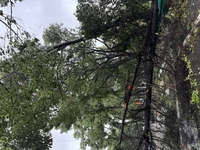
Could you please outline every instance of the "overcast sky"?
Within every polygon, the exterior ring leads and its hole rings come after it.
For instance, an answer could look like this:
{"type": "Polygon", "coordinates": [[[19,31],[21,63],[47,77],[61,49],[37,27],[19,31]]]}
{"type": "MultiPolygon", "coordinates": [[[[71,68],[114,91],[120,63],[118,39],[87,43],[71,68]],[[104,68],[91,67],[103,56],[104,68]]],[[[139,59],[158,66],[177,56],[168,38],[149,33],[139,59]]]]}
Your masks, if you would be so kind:
{"type": "MultiPolygon", "coordinates": [[[[65,27],[70,28],[74,28],[79,26],[79,24],[74,14],[76,7],[77,1],[75,0],[24,0],[23,2],[19,2],[15,4],[15,6],[13,10],[13,16],[19,19],[16,19],[18,23],[19,24],[25,29],[37,37],[37,38],[42,39],[42,35],[44,28],[48,28],[49,24],[56,23],[63,23],[65,27]]],[[[54,130],[52,131],[53,141],[53,146],[51,150],[79,150],[79,141],[75,140],[73,137],[73,131],[70,131],[66,134],[60,134],[60,131],[56,131],[54,130]]],[[[9,9],[5,7],[4,12],[5,13],[9,14],[9,9]]],[[[4,36],[1,34],[4,34],[2,28],[1,29],[0,33],[1,35],[0,36],[4,36]]],[[[1,28],[3,26],[1,25],[0,25],[1,28]]]]}
{"type": "Polygon", "coordinates": [[[22,24],[22,26],[25,26],[27,30],[34,34],[39,38],[41,39],[44,28],[48,27],[50,25],[48,24],[57,23],[64,23],[64,26],[68,28],[74,28],[79,26],[79,24],[75,16],[74,17],[74,13],[76,9],[77,1],[75,0],[24,0],[24,1],[20,3],[16,3],[14,10],[13,16],[14,16],[20,19],[20,24],[22,24]]]}

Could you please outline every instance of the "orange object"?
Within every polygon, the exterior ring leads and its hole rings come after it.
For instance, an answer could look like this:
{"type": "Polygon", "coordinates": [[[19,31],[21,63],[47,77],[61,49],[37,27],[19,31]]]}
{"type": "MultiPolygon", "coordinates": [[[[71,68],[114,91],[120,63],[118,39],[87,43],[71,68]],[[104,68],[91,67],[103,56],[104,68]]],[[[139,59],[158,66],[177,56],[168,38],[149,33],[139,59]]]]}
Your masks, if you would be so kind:
{"type": "Polygon", "coordinates": [[[133,85],[132,89],[131,88],[130,84],[127,88],[128,88],[128,90],[133,90],[132,91],[136,89],[133,85]]]}
{"type": "Polygon", "coordinates": [[[136,101],[135,104],[139,105],[142,104],[140,101],[136,101]]]}

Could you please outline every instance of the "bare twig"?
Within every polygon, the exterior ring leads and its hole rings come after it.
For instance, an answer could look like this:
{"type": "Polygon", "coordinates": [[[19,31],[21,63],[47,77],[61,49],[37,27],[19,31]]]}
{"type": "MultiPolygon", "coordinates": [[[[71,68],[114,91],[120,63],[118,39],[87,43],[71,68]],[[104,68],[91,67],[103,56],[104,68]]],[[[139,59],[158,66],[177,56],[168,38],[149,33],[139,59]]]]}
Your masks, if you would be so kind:
{"type": "Polygon", "coordinates": [[[122,121],[121,130],[120,134],[119,141],[118,145],[120,145],[122,141],[122,136],[124,132],[124,130],[125,120],[128,108],[129,101],[131,96],[131,92],[132,92],[131,90],[133,87],[134,86],[137,75],[138,70],[140,65],[141,59],[141,53],[138,58],[138,61],[135,68],[133,75],[133,79],[131,85],[130,90],[128,90],[128,92],[125,96],[124,103],[125,101],[125,107],[123,116],[122,121]]]}

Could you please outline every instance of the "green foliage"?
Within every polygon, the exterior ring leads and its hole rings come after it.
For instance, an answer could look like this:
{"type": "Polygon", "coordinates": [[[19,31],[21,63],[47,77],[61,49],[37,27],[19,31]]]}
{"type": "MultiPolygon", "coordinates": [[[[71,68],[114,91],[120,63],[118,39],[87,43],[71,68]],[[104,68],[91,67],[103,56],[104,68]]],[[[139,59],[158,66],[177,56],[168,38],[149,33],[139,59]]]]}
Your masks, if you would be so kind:
{"type": "Polygon", "coordinates": [[[93,37],[95,38],[99,36],[107,37],[109,36],[110,37],[106,39],[110,39],[114,40],[119,37],[123,37],[123,38],[127,37],[124,35],[132,33],[135,29],[140,30],[143,26],[140,22],[146,23],[148,16],[148,11],[150,7],[150,3],[145,1],[141,1],[141,3],[137,3],[136,1],[117,1],[116,3],[110,0],[106,1],[101,0],[99,1],[83,0],[79,0],[77,6],[76,15],[78,19],[81,23],[81,30],[86,37],[93,37]],[[114,37],[112,36],[115,35],[114,37]]]}
{"type": "Polygon", "coordinates": [[[55,106],[60,100],[54,99],[55,95],[59,95],[57,91],[58,91],[58,82],[56,79],[54,70],[55,66],[54,57],[43,55],[43,51],[39,49],[39,45],[38,40],[34,39],[32,40],[28,40],[20,45],[18,47],[19,52],[15,54],[11,58],[1,61],[0,66],[1,66],[2,82],[4,86],[1,86],[0,92],[2,96],[0,116],[7,116],[6,128],[1,123],[1,129],[5,128],[3,138],[6,137],[6,141],[9,143],[13,143],[17,145],[22,148],[37,149],[50,149],[52,142],[51,136],[49,132],[53,127],[53,115],[55,106]],[[5,86],[9,90],[7,91],[5,90],[5,86]]]}
{"type": "MultiPolygon", "coordinates": [[[[118,86],[122,83],[125,84],[124,79],[127,75],[127,66],[131,67],[132,61],[128,59],[125,63],[120,63],[123,57],[125,56],[111,55],[112,57],[107,60],[106,55],[99,50],[97,48],[98,53],[92,52],[93,43],[92,41],[88,41],[71,46],[66,49],[67,52],[57,53],[50,55],[46,55],[45,51],[42,49],[37,39],[29,39],[22,43],[14,45],[18,48],[18,52],[14,53],[11,58],[3,60],[0,62],[1,68],[2,82],[5,86],[2,86],[0,91],[2,94],[2,107],[1,116],[8,116],[8,120],[2,124],[2,128],[4,134],[2,138],[6,137],[7,144],[14,142],[14,143],[22,148],[30,148],[35,149],[35,146],[40,149],[48,149],[51,145],[51,139],[49,132],[53,127],[58,128],[65,132],[69,130],[73,124],[77,132],[81,132],[88,135],[87,141],[79,135],[77,138],[82,138],[83,145],[89,145],[95,148],[96,143],[99,148],[107,147],[108,143],[104,139],[107,133],[103,132],[104,125],[108,123],[112,115],[121,110],[121,105],[119,100],[111,94],[112,92],[122,94],[124,86],[118,86]],[[81,130],[82,127],[78,126],[79,123],[85,126],[86,130],[81,130]],[[84,121],[79,119],[84,116],[84,121]],[[5,125],[8,130],[7,131],[3,125],[5,125]],[[92,126],[95,126],[91,129],[88,129],[92,126]]],[[[113,141],[113,134],[111,139],[107,141],[113,141]]],[[[69,37],[74,35],[69,33],[69,37]]],[[[51,41],[46,40],[51,44],[51,41]]]]}
{"type": "Polygon", "coordinates": [[[54,23],[56,24],[51,24],[48,28],[44,30],[43,37],[44,43],[47,45],[53,45],[57,44],[70,40],[74,39],[78,37],[76,31],[73,29],[68,29],[63,27],[63,24],[62,24],[54,23]]]}
{"type": "Polygon", "coordinates": [[[193,104],[194,104],[198,105],[200,101],[199,100],[198,92],[199,94],[198,90],[194,90],[192,93],[191,101],[189,101],[193,104]]]}
{"type": "MultiPolygon", "coordinates": [[[[111,51],[105,47],[96,48],[92,40],[89,40],[75,45],[71,45],[64,50],[60,54],[63,59],[59,64],[59,72],[62,83],[63,96],[62,103],[58,104],[59,109],[53,121],[56,128],[60,129],[64,132],[68,131],[73,126],[75,133],[75,137],[81,139],[81,146],[84,150],[88,145],[94,149],[102,149],[108,147],[108,145],[116,145],[117,141],[116,137],[119,133],[119,118],[121,118],[121,114],[124,110],[122,106],[122,98],[124,94],[124,88],[129,80],[129,71],[134,66],[135,60],[139,55],[125,55],[123,52],[111,51]],[[105,130],[108,125],[110,129],[105,130]]],[[[52,29],[52,25],[45,31],[51,31],[52,36],[57,31],[52,29]]],[[[68,31],[61,26],[57,28],[61,31],[68,31]]],[[[71,33],[68,32],[66,39],[72,37],[71,33]]],[[[48,32],[45,32],[43,37],[48,37],[48,32]]],[[[47,42],[52,43],[49,39],[47,42]]],[[[57,36],[63,35],[61,34],[57,36]]]]}
{"type": "Polygon", "coordinates": [[[186,79],[186,80],[190,80],[191,88],[192,89],[191,100],[190,99],[191,104],[196,104],[198,107],[199,101],[199,97],[198,95],[199,91],[198,93],[197,80],[194,78],[195,74],[194,74],[191,66],[191,62],[185,55],[184,60],[187,64],[187,67],[189,71],[188,75],[186,79]]]}
{"type": "Polygon", "coordinates": [[[8,6],[9,3],[13,4],[12,5],[18,1],[21,2],[24,0],[13,0],[15,1],[11,0],[1,0],[0,3],[0,7],[4,7],[8,6]]]}
{"type": "MultiPolygon", "coordinates": [[[[11,58],[1,61],[0,65],[1,67],[2,81],[3,85],[0,90],[2,102],[0,114],[2,122],[1,127],[3,134],[1,137],[5,147],[11,143],[21,148],[30,149],[50,149],[52,142],[49,132],[53,127],[58,128],[65,132],[73,126],[75,130],[75,137],[81,139],[81,147],[84,149],[87,145],[92,147],[92,149],[102,149],[112,145],[112,149],[117,143],[117,137],[119,133],[119,121],[124,110],[121,105],[124,94],[124,88],[129,81],[130,83],[129,71],[134,66],[135,60],[138,56],[132,54],[126,55],[126,53],[110,50],[103,48],[98,49],[94,47],[94,42],[90,40],[74,45],[67,47],[63,52],[47,55],[36,39],[31,40],[29,39],[22,43],[14,43],[19,52],[14,53],[11,58]],[[3,116],[7,116],[6,120],[3,116]],[[8,91],[4,88],[6,87],[8,91]]],[[[49,30],[47,29],[43,37],[44,37],[46,44],[55,44],[60,42],[64,39],[70,38],[74,35],[57,25],[51,25],[49,30]],[[53,34],[60,30],[62,34],[53,34]],[[52,39],[49,37],[55,35],[52,39]]],[[[124,147],[128,148],[125,142],[124,147]]],[[[129,52],[133,50],[127,48],[129,52]]]]}
{"type": "MultiPolygon", "coordinates": [[[[76,13],[77,18],[81,23],[81,27],[79,32],[64,28],[62,24],[51,24],[44,32],[43,37],[44,43],[51,47],[42,47],[38,40],[29,38],[29,34],[24,32],[26,40],[16,40],[12,34],[10,36],[10,49],[18,51],[13,52],[10,58],[5,59],[0,62],[1,74],[1,83],[0,92],[1,96],[0,127],[0,142],[4,144],[4,148],[15,146],[26,149],[49,149],[53,143],[49,131],[54,128],[59,129],[65,133],[73,127],[75,131],[74,137],[81,139],[81,148],[84,149],[89,146],[94,150],[98,150],[107,148],[111,150],[118,149],[130,149],[139,144],[139,140],[143,138],[144,116],[143,105],[137,107],[134,102],[141,96],[136,91],[132,92],[124,130],[126,136],[123,140],[121,146],[117,146],[118,142],[118,138],[122,124],[121,119],[124,114],[124,109],[123,105],[126,94],[128,91],[127,86],[132,83],[134,69],[143,47],[142,43],[146,33],[147,25],[149,21],[150,3],[144,0],[138,1],[122,0],[116,1],[106,0],[79,0],[76,13]],[[85,41],[67,47],[60,51],[56,51],[48,55],[45,51],[51,49],[53,45],[76,39],[84,36],[85,41]],[[101,39],[105,46],[96,48],[93,38],[101,39]]],[[[146,72],[146,65],[141,65],[137,75],[137,80],[134,86],[139,86],[141,80],[143,80],[146,72]]],[[[196,92],[194,92],[193,101],[197,101],[196,92]]],[[[167,132],[170,133],[170,128],[167,128],[167,132]]],[[[172,122],[167,120],[169,124],[172,122]]],[[[146,55],[141,58],[144,59],[146,55]]]]}

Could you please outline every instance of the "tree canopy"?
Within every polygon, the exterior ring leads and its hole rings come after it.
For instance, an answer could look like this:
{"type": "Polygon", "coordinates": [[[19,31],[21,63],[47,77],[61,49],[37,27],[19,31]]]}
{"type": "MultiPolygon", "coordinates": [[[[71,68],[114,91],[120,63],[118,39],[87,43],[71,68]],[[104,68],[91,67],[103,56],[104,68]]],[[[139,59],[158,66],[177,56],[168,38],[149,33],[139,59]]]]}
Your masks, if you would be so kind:
{"type": "MultiPolygon", "coordinates": [[[[173,2],[166,16],[162,16],[158,1],[130,0],[78,0],[76,15],[81,24],[78,30],[65,28],[63,24],[55,23],[46,28],[43,35],[44,45],[36,38],[32,37],[26,32],[18,33],[12,28],[12,24],[16,24],[11,15],[8,22],[2,20],[6,17],[2,12],[0,15],[4,18],[0,21],[7,26],[10,32],[8,37],[10,41],[8,46],[0,49],[10,55],[0,61],[1,70],[0,91],[1,95],[0,128],[0,147],[4,149],[39,149],[50,149],[52,142],[50,131],[55,128],[65,132],[74,128],[74,137],[81,140],[81,148],[85,150],[88,145],[93,150],[107,149],[111,150],[148,149],[164,149],[198,148],[198,118],[199,104],[197,84],[194,76],[190,75],[192,68],[190,61],[186,57],[189,48],[182,47],[185,51],[177,49],[177,44],[183,43],[184,39],[170,40],[174,38],[171,34],[178,26],[189,32],[188,23],[186,10],[187,3],[173,2]],[[167,22],[165,27],[161,21],[161,16],[163,22],[167,22]],[[175,12],[182,12],[178,17],[175,12]],[[175,22],[182,20],[181,25],[175,22]],[[101,43],[99,47],[97,41],[101,43]],[[181,111],[184,118],[180,115],[181,111]]],[[[17,1],[1,1],[1,7],[12,5],[17,1]]],[[[181,33],[185,38],[187,32],[181,33]]],[[[173,36],[178,37],[179,32],[173,36]]],[[[191,32],[197,31],[193,28],[191,32]]],[[[166,4],[171,3],[166,0],[166,4]]]]}

